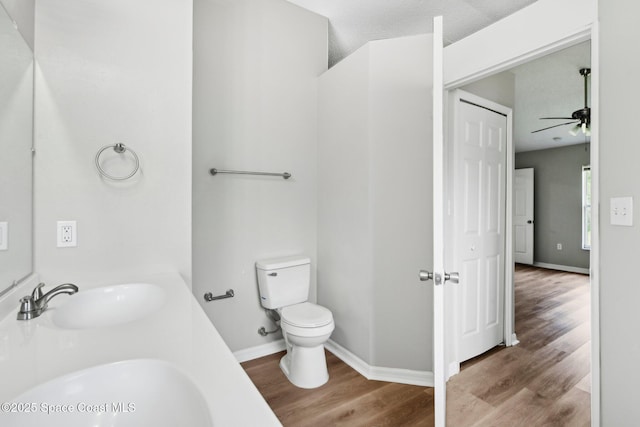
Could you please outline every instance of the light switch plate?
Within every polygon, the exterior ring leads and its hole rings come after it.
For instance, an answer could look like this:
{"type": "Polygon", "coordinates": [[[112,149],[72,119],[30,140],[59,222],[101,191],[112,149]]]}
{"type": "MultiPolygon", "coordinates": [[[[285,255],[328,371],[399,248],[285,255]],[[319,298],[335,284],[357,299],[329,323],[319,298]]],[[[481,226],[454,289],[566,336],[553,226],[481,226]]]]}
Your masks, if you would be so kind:
{"type": "Polygon", "coordinates": [[[0,222],[0,250],[8,250],[8,222],[0,222]]]}
{"type": "Polygon", "coordinates": [[[618,197],[616,198],[610,198],[610,221],[611,225],[628,226],[633,226],[633,197],[618,197]]]}

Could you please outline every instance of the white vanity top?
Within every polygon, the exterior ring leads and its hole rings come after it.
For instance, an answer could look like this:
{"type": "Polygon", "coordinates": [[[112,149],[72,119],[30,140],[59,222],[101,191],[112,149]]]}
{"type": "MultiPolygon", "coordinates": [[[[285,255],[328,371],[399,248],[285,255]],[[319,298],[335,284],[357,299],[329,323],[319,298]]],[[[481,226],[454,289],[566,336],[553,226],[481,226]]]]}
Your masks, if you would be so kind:
{"type": "MultiPolygon", "coordinates": [[[[166,293],[164,305],[144,318],[120,325],[90,329],[62,329],[53,324],[51,317],[57,307],[73,296],[59,295],[52,299],[47,310],[40,317],[27,321],[17,321],[18,297],[13,312],[0,321],[0,402],[6,402],[38,384],[77,370],[122,360],[147,358],[169,361],[187,374],[200,390],[208,404],[214,426],[281,426],[279,421],[244,371],[205,314],[179,275],[174,272],[146,276],[143,282],[159,285],[166,293]]],[[[118,283],[95,283],[92,287],[77,282],[80,292],[94,287],[118,283]]],[[[134,279],[141,283],[141,278],[134,279]]]]}

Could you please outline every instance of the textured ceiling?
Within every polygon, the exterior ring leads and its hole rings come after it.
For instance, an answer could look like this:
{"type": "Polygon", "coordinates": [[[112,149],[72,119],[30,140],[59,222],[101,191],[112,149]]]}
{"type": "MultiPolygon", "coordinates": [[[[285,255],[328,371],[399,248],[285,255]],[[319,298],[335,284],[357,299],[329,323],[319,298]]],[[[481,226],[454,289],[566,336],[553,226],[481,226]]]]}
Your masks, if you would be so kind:
{"type": "Polygon", "coordinates": [[[432,32],[432,17],[442,15],[444,20],[444,37],[446,45],[459,40],[535,2],[535,0],[287,0],[295,4],[329,18],[329,66],[333,65],[369,41],[373,40],[414,35],[432,32]]]}
{"type": "MultiPolygon", "coordinates": [[[[432,32],[432,17],[444,16],[444,43],[449,44],[461,39],[535,2],[537,0],[287,0],[292,3],[329,18],[329,67],[338,62],[371,40],[385,39],[432,32]]],[[[538,118],[552,116],[569,117],[573,111],[584,107],[583,80],[579,73],[579,69],[590,65],[589,42],[578,45],[509,70],[515,74],[514,139],[517,151],[529,151],[585,142],[585,135],[571,136],[568,132],[572,126],[566,126],[533,134],[531,131],[563,122],[538,118]]]]}
{"type": "MultiPolygon", "coordinates": [[[[531,131],[566,122],[570,120],[540,120],[540,117],[571,117],[572,112],[584,107],[584,79],[579,73],[580,68],[590,68],[590,42],[585,42],[517,67],[509,71],[515,74],[514,137],[516,151],[529,151],[587,142],[591,140],[580,132],[576,137],[569,134],[573,126],[569,125],[534,133],[531,131]]],[[[588,104],[591,105],[589,89],[588,104]]],[[[587,81],[590,90],[590,77],[587,81]]]]}

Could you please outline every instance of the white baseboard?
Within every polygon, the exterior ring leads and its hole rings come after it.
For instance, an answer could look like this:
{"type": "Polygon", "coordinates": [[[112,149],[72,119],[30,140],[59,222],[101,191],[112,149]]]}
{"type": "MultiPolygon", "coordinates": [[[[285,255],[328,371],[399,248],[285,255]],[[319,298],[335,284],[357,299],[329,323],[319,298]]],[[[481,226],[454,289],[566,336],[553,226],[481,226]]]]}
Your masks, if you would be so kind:
{"type": "Polygon", "coordinates": [[[516,333],[513,333],[511,339],[510,346],[515,346],[519,344],[520,342],[517,337],[516,333]]]}
{"type": "Polygon", "coordinates": [[[533,266],[549,269],[584,274],[589,275],[591,271],[587,268],[583,268],[570,266],[559,265],[547,263],[538,262],[534,262],[533,266]]]}
{"type": "Polygon", "coordinates": [[[365,362],[357,356],[338,344],[333,341],[334,340],[329,339],[325,344],[325,348],[366,378],[371,380],[370,375],[371,367],[365,362]]]}
{"type": "Polygon", "coordinates": [[[286,345],[284,339],[279,339],[281,340],[274,341],[261,345],[237,351],[233,353],[239,363],[240,363],[269,355],[285,350],[286,350],[286,345]]]}
{"type": "Polygon", "coordinates": [[[451,362],[449,365],[448,371],[447,374],[447,379],[451,378],[451,377],[460,373],[460,363],[458,362],[451,362]]]}
{"type": "MultiPolygon", "coordinates": [[[[374,380],[414,385],[430,387],[433,387],[433,373],[429,371],[422,371],[394,368],[378,367],[369,365],[353,353],[331,340],[324,345],[327,349],[366,378],[370,380],[374,380]]],[[[283,339],[269,343],[237,351],[233,353],[239,363],[244,362],[286,350],[286,345],[283,339]]]]}
{"type": "Polygon", "coordinates": [[[328,340],[325,346],[328,350],[366,378],[370,380],[375,380],[430,387],[434,387],[433,373],[429,371],[422,371],[394,368],[390,368],[371,366],[357,356],[338,344],[332,340],[328,340]]]}

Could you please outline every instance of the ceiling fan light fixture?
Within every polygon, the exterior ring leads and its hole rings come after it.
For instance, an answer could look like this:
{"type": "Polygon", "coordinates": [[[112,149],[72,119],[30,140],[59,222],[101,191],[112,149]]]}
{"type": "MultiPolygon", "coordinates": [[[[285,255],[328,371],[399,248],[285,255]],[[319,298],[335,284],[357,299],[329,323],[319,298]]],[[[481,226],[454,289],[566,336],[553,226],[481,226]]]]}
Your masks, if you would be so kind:
{"type": "Polygon", "coordinates": [[[581,125],[579,124],[577,125],[576,125],[568,132],[573,136],[577,136],[577,135],[582,129],[581,125]]]}
{"type": "Polygon", "coordinates": [[[590,131],[589,127],[590,119],[590,109],[588,105],[588,77],[592,69],[588,68],[583,68],[579,70],[584,79],[584,93],[585,107],[575,111],[571,114],[571,117],[542,117],[541,120],[547,120],[551,119],[556,120],[574,120],[569,122],[559,124],[532,131],[531,134],[561,126],[576,124],[569,132],[570,135],[577,136],[581,131],[583,135],[590,136],[590,131]]]}

